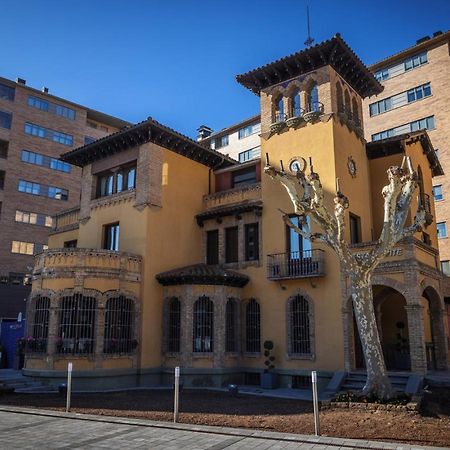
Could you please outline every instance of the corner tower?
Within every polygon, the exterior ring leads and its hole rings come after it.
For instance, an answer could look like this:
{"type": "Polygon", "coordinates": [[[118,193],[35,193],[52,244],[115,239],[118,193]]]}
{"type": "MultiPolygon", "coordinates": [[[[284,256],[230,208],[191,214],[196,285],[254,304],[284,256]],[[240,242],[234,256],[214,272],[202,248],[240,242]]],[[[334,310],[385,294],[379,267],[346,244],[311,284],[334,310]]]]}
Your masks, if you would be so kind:
{"type": "MultiPolygon", "coordinates": [[[[336,188],[336,180],[339,179],[340,189],[345,193],[353,192],[349,213],[355,226],[349,227],[347,238],[351,241],[370,241],[372,237],[372,219],[370,205],[370,187],[362,118],[362,100],[366,97],[380,93],[383,88],[341,37],[338,35],[313,47],[303,50],[236,77],[237,81],[259,96],[261,100],[261,144],[262,164],[266,163],[265,156],[269,156],[271,164],[280,165],[282,160],[285,170],[305,169],[312,161],[315,171],[319,173],[330,205],[336,188]]],[[[280,206],[280,188],[265,177],[262,181],[262,188],[267,214],[278,214],[277,207],[291,208],[288,198],[280,206]],[[274,205],[269,204],[273,199],[274,205]]],[[[267,251],[276,250],[269,241],[267,251]]],[[[276,219],[267,217],[271,221],[276,219]]]]}

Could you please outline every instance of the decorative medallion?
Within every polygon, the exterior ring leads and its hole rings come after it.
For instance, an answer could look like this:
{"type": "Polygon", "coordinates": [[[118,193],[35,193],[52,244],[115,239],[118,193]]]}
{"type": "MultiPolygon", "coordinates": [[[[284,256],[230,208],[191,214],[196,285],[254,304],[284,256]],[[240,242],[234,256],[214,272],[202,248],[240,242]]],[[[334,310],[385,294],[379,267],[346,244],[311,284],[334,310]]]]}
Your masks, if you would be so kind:
{"type": "Polygon", "coordinates": [[[301,157],[297,156],[296,156],[289,161],[289,171],[294,174],[295,174],[299,171],[304,172],[306,169],[307,163],[305,159],[301,157]]]}
{"type": "Polygon", "coordinates": [[[350,157],[349,155],[347,164],[348,170],[350,174],[353,178],[356,177],[357,167],[356,169],[356,164],[351,155],[350,157]]]}

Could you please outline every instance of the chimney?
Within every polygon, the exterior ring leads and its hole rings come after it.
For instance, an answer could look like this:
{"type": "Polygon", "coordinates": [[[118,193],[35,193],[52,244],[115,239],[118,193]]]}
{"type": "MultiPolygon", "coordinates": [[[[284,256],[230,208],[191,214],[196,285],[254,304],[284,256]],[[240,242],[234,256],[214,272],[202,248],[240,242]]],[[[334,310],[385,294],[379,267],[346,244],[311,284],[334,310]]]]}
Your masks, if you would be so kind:
{"type": "Polygon", "coordinates": [[[429,36],[425,36],[421,38],[416,41],[416,45],[420,44],[429,40],[430,40],[430,37],[429,36]]]}
{"type": "Polygon", "coordinates": [[[17,79],[16,77],[16,83],[24,85],[26,85],[26,80],[18,77],[17,79]]]}
{"type": "Polygon", "coordinates": [[[200,141],[211,136],[213,130],[209,127],[205,125],[201,125],[197,130],[198,131],[197,140],[198,141],[200,141]]]}
{"type": "Polygon", "coordinates": [[[47,94],[49,92],[49,88],[47,87],[42,87],[41,92],[42,90],[42,92],[47,94]]]}

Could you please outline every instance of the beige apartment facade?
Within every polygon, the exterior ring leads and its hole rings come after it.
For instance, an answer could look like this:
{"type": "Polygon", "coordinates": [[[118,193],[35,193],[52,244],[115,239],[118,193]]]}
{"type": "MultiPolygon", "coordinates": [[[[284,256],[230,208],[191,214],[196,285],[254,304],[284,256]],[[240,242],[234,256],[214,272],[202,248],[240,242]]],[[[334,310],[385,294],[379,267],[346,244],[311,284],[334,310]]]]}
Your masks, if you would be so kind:
{"type": "Polygon", "coordinates": [[[260,136],[261,130],[260,115],[255,115],[238,123],[234,124],[214,133],[209,127],[205,126],[199,127],[197,140],[202,142],[202,144],[210,146],[210,148],[226,155],[242,163],[256,159],[260,157],[261,149],[260,136]]]}
{"type": "Polygon", "coordinates": [[[59,160],[62,153],[115,132],[129,123],[52,95],[44,88],[40,90],[27,86],[25,80],[18,78],[16,82],[0,77],[0,318],[15,318],[20,311],[25,312],[23,299],[28,294],[27,277],[33,264],[34,255],[46,248],[49,233],[53,224],[52,217],[62,210],[79,205],[81,170],[77,167],[59,160]]]}
{"type": "Polygon", "coordinates": [[[385,89],[378,95],[364,99],[364,113],[365,137],[368,142],[380,140],[401,134],[426,129],[439,158],[444,174],[433,179],[433,191],[436,209],[436,222],[438,229],[440,258],[443,272],[450,276],[450,243],[449,239],[450,215],[450,142],[449,132],[450,126],[450,61],[449,50],[450,32],[435,32],[432,37],[427,36],[417,41],[415,45],[383,60],[369,67],[385,89]]]}

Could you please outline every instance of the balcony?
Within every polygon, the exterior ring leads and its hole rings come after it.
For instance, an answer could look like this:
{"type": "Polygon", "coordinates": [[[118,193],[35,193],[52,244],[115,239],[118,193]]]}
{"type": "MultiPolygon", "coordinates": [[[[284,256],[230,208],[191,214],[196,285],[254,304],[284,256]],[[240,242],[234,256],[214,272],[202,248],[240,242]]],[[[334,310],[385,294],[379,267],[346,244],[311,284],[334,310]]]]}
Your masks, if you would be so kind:
{"type": "Polygon", "coordinates": [[[76,229],[79,227],[79,217],[80,207],[69,209],[55,215],[54,218],[52,233],[56,233],[76,229]]]}
{"type": "Polygon", "coordinates": [[[234,204],[240,204],[245,202],[249,202],[261,200],[261,182],[245,185],[234,188],[216,192],[212,194],[206,195],[203,198],[203,204],[204,210],[226,206],[234,204]]]}
{"type": "Polygon", "coordinates": [[[314,249],[301,252],[293,252],[268,255],[267,272],[267,277],[271,280],[292,279],[316,277],[320,277],[325,275],[324,267],[325,265],[325,252],[320,249],[314,249]]]}
{"type": "Polygon", "coordinates": [[[33,274],[33,280],[48,278],[54,279],[58,278],[73,279],[88,277],[93,278],[105,278],[113,280],[122,280],[132,282],[140,281],[141,275],[142,257],[128,253],[99,249],[65,248],[63,249],[49,249],[37,255],[35,259],[35,264],[33,274]]]}

